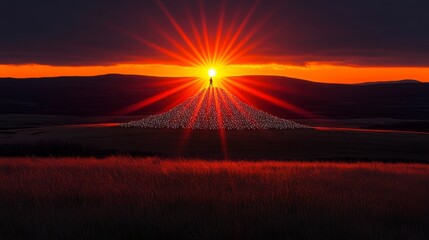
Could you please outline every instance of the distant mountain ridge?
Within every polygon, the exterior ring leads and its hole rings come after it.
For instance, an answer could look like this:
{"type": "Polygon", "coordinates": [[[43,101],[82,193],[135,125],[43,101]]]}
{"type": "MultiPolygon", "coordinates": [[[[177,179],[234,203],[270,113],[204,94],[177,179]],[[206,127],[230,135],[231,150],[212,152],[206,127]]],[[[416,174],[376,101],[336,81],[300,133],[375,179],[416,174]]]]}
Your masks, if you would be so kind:
{"type": "MultiPolygon", "coordinates": [[[[179,78],[156,77],[146,76],[110,74],[101,76],[87,77],[61,77],[20,79],[6,78],[0,79],[0,114],[37,114],[60,115],[93,116],[110,116],[131,105],[178,87],[185,83],[178,82],[179,78]]],[[[413,80],[372,84],[330,84],[277,76],[243,76],[229,78],[233,81],[271,97],[312,113],[316,116],[322,118],[387,118],[410,119],[429,119],[429,83],[424,83],[413,80]]],[[[257,108],[286,119],[308,117],[280,106],[272,101],[267,101],[244,89],[240,89],[238,94],[234,93],[240,100],[257,108]]],[[[185,88],[131,114],[144,115],[158,113],[174,106],[194,94],[194,90],[185,88]]]]}
{"type": "Polygon", "coordinates": [[[385,81],[369,82],[360,83],[360,85],[369,85],[386,84],[396,84],[413,83],[422,83],[421,81],[412,79],[404,79],[402,80],[395,80],[385,81]]]}

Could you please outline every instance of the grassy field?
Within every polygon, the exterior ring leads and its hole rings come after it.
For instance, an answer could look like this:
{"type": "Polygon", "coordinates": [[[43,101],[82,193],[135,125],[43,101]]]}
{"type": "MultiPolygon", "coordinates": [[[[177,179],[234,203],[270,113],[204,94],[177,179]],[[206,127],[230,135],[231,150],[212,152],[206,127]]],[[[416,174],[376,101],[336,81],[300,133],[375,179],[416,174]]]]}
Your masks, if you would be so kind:
{"type": "Polygon", "coordinates": [[[198,158],[207,160],[214,159],[238,159],[258,160],[271,159],[275,160],[332,161],[352,161],[417,162],[427,163],[429,159],[429,134],[422,133],[363,130],[310,129],[302,130],[235,130],[225,131],[223,141],[219,131],[207,130],[159,129],[124,128],[107,124],[97,124],[93,125],[57,126],[22,129],[12,129],[0,131],[0,156],[92,156],[103,157],[118,154],[137,156],[159,156],[165,158],[173,157],[198,158]]]}
{"type": "Polygon", "coordinates": [[[87,158],[0,158],[0,239],[154,239],[163,237],[193,239],[429,239],[429,166],[422,164],[288,162],[208,161],[177,159],[111,157],[103,159],[87,158]]]}

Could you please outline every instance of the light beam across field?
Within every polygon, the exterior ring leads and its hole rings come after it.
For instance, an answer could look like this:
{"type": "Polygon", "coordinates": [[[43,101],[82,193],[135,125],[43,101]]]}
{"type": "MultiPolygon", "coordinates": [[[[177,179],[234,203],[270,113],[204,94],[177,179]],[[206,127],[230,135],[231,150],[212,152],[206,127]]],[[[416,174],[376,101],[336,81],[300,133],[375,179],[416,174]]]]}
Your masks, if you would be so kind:
{"type": "Polygon", "coordinates": [[[302,128],[299,124],[282,120],[263,114],[244,105],[235,98],[225,93],[225,89],[234,93],[245,91],[252,94],[252,96],[272,103],[285,109],[308,117],[314,115],[304,110],[257,90],[258,83],[245,84],[245,80],[240,82],[235,82],[229,78],[224,70],[236,59],[244,55],[261,44],[267,36],[255,38],[256,33],[262,26],[263,20],[255,26],[249,26],[249,22],[258,4],[256,1],[241,19],[237,12],[233,17],[231,22],[225,23],[225,5],[221,7],[217,23],[213,31],[210,30],[205,17],[205,8],[201,0],[199,8],[201,19],[197,22],[187,6],[186,11],[191,32],[187,32],[185,26],[181,25],[161,0],[156,1],[177,35],[166,31],[161,27],[157,27],[157,32],[169,43],[165,46],[148,40],[129,32],[119,30],[141,43],[146,45],[173,59],[182,63],[192,69],[198,77],[194,79],[189,79],[186,83],[179,80],[171,83],[171,89],[122,109],[118,114],[129,114],[183,90],[193,93],[194,97],[177,107],[171,104],[172,110],[160,115],[151,116],[140,121],[128,123],[123,126],[183,128],[187,129],[184,133],[182,144],[185,144],[191,133],[191,129],[218,129],[224,158],[228,156],[226,133],[225,129],[242,129],[251,128],[255,129],[276,128],[302,128]]]}

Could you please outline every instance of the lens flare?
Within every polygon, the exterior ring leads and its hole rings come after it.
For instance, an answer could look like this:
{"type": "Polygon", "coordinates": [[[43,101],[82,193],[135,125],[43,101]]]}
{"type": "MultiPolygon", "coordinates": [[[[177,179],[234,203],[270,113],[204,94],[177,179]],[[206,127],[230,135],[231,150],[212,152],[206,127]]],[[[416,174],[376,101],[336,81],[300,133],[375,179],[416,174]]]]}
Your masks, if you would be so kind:
{"type": "MultiPolygon", "coordinates": [[[[229,65],[235,63],[255,49],[263,45],[263,42],[272,34],[257,34],[269,18],[261,16],[257,24],[251,20],[260,0],[255,0],[249,8],[239,9],[229,14],[224,4],[217,13],[211,11],[211,15],[217,16],[218,21],[208,21],[204,1],[199,1],[199,14],[192,14],[192,8],[187,4],[183,5],[187,18],[177,18],[161,0],[156,0],[166,19],[171,24],[169,32],[165,27],[153,22],[155,32],[160,33],[164,41],[152,41],[119,28],[120,32],[128,35],[135,40],[156,50],[178,64],[186,65],[194,73],[194,78],[169,82],[170,88],[160,93],[122,109],[121,114],[127,114],[174,96],[181,96],[167,107],[172,108],[180,102],[201,90],[211,88],[217,88],[228,91],[251,105],[256,99],[269,102],[286,110],[307,117],[313,114],[280,98],[273,97],[264,90],[274,90],[285,91],[277,84],[265,83],[252,80],[244,76],[238,77],[230,70],[229,65]]],[[[214,101],[218,103],[223,101],[217,97],[223,97],[218,94],[213,94],[214,101]]],[[[160,82],[158,87],[166,87],[160,82]]],[[[288,92],[294,89],[287,89],[288,92]]]]}

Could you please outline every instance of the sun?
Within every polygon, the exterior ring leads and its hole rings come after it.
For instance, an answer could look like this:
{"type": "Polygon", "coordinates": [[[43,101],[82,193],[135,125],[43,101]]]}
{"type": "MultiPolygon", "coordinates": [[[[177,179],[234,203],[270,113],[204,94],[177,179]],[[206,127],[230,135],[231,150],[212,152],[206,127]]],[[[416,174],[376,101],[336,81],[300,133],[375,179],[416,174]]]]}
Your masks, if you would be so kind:
{"type": "Polygon", "coordinates": [[[210,79],[212,79],[212,86],[215,87],[223,88],[223,87],[222,83],[224,78],[228,76],[227,73],[225,66],[221,65],[211,64],[209,66],[205,65],[202,65],[198,67],[193,69],[195,75],[198,79],[201,84],[201,86],[206,86],[210,83],[210,79]]]}
{"type": "Polygon", "coordinates": [[[208,71],[208,75],[211,77],[215,77],[217,75],[217,71],[213,68],[210,68],[208,71]]]}

